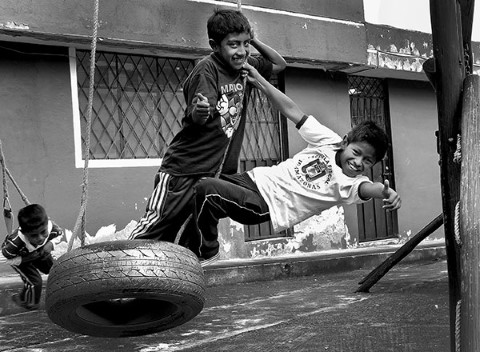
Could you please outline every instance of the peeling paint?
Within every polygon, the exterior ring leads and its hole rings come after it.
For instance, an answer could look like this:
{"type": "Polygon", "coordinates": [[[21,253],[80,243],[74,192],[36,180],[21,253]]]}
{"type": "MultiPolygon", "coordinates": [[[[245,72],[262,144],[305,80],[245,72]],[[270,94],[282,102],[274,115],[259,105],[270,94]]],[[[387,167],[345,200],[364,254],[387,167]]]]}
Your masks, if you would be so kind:
{"type": "Polygon", "coordinates": [[[294,232],[292,237],[282,237],[264,240],[245,242],[244,225],[227,219],[221,221],[219,225],[219,238],[221,255],[221,259],[275,257],[285,255],[308,253],[322,250],[351,248],[356,245],[356,239],[351,237],[345,224],[343,207],[333,207],[326,210],[319,215],[310,218],[299,224],[294,227],[294,232]]]}
{"type": "Polygon", "coordinates": [[[8,21],[5,23],[0,23],[0,28],[14,29],[21,30],[28,30],[30,29],[28,25],[23,23],[19,23],[12,21],[8,21]]]}
{"type": "MultiPolygon", "coordinates": [[[[112,241],[123,240],[127,239],[135,227],[137,223],[135,220],[132,220],[125,228],[119,231],[116,231],[116,225],[112,224],[102,227],[98,230],[94,236],[87,233],[85,235],[85,245],[106,241],[112,241]]],[[[62,255],[66,253],[68,249],[68,244],[73,234],[71,230],[64,228],[65,236],[59,237],[53,240],[54,245],[54,249],[52,252],[53,258],[58,258],[62,255]]],[[[81,246],[81,242],[79,238],[75,238],[71,249],[77,248],[81,246]]]]}
{"type": "Polygon", "coordinates": [[[423,72],[423,63],[428,58],[426,54],[419,56],[419,52],[415,47],[415,43],[411,43],[411,49],[402,48],[398,50],[395,45],[391,44],[388,51],[383,51],[380,47],[374,48],[372,44],[368,44],[367,54],[368,52],[367,64],[379,68],[386,68],[396,70],[419,72],[423,72]]]}

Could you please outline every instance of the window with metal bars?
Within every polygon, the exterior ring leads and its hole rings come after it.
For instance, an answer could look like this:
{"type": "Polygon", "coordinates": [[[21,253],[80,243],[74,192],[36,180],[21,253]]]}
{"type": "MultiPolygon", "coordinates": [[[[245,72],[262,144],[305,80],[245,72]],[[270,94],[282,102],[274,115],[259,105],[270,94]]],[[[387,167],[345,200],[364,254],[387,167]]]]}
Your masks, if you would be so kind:
{"type": "MultiPolygon", "coordinates": [[[[195,65],[195,60],[102,52],[97,52],[96,59],[92,119],[92,127],[90,133],[90,166],[95,167],[149,165],[157,165],[173,137],[180,130],[185,108],[182,84],[195,65]]],[[[285,159],[286,141],[286,122],[272,106],[264,94],[256,89],[252,89],[247,106],[247,118],[244,140],[240,157],[240,170],[245,171],[254,167],[275,164],[285,159]]],[[[81,150],[81,154],[77,152],[77,166],[82,167],[85,147],[89,88],[90,51],[76,49],[74,65],[75,66],[79,112],[77,119],[80,136],[77,148],[81,150]]],[[[252,240],[279,236],[272,231],[270,222],[256,226],[246,227],[246,240],[252,240]]],[[[278,77],[274,76],[271,81],[278,87],[278,77]]]]}
{"type": "MultiPolygon", "coordinates": [[[[194,66],[194,60],[152,57],[137,55],[100,52],[96,54],[96,61],[92,119],[92,127],[90,133],[90,160],[105,160],[160,159],[173,136],[180,130],[185,107],[181,84],[194,66]]],[[[90,51],[76,50],[78,102],[80,115],[82,154],[85,147],[89,84],[90,51]]]]}

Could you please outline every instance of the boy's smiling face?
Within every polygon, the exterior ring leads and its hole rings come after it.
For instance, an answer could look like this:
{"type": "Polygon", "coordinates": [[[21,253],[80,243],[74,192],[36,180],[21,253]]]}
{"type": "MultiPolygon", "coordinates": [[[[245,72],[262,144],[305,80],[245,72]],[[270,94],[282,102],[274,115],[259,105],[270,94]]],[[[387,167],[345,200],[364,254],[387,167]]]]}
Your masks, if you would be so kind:
{"type": "Polygon", "coordinates": [[[49,236],[48,227],[48,222],[45,223],[36,228],[31,230],[22,230],[22,232],[28,239],[30,243],[36,247],[44,243],[46,238],[49,236]]]}
{"type": "Polygon", "coordinates": [[[219,54],[226,64],[230,66],[234,70],[240,70],[247,59],[250,53],[250,47],[251,35],[245,31],[241,33],[230,33],[218,44],[214,41],[210,39],[210,44],[212,48],[215,53],[219,54]]]}
{"type": "Polygon", "coordinates": [[[345,138],[342,144],[342,149],[338,152],[339,156],[337,160],[338,165],[342,170],[344,174],[350,177],[355,177],[362,174],[376,163],[375,150],[372,145],[366,142],[353,142],[349,143],[345,138]]]}

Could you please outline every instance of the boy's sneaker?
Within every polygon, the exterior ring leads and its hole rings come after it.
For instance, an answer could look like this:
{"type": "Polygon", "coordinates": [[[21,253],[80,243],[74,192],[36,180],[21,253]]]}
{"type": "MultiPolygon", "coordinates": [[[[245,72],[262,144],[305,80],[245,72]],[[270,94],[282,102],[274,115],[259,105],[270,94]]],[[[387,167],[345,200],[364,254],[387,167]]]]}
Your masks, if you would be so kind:
{"type": "Polygon", "coordinates": [[[200,258],[200,263],[202,268],[203,267],[208,266],[219,260],[220,256],[219,252],[213,256],[207,259],[200,258]]]}
{"type": "Polygon", "coordinates": [[[18,306],[25,309],[30,310],[36,310],[39,308],[39,304],[30,304],[25,301],[21,299],[20,294],[17,293],[17,294],[12,295],[12,301],[18,306]]]}

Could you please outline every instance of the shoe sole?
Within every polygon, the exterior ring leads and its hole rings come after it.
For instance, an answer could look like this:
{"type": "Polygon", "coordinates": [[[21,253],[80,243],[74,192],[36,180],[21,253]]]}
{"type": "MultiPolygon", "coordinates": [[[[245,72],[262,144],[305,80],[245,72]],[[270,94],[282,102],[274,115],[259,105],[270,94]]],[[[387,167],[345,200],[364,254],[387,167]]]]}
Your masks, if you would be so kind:
{"type": "Polygon", "coordinates": [[[200,261],[201,267],[203,267],[211,265],[213,263],[218,261],[220,256],[219,257],[219,253],[217,253],[217,254],[210,258],[205,260],[200,261]]]}

